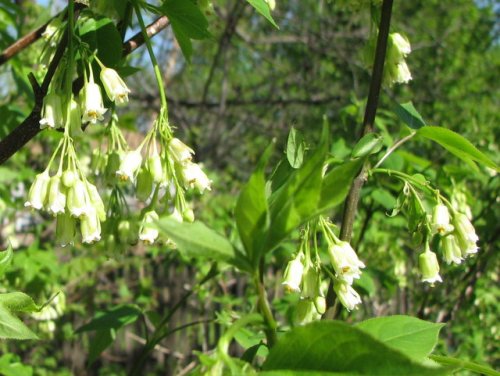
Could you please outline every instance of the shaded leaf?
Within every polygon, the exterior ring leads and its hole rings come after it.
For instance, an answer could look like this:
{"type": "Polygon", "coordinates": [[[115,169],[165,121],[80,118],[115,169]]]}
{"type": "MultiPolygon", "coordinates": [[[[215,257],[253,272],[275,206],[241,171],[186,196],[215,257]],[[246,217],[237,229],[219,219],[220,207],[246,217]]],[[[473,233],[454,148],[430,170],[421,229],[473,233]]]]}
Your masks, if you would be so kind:
{"type": "Polygon", "coordinates": [[[116,27],[111,19],[94,15],[91,17],[82,17],[78,24],[78,28],[82,41],[88,44],[91,51],[97,50],[97,55],[104,65],[111,67],[115,67],[121,59],[122,55],[122,46],[121,37],[116,27]]]}
{"type": "Polygon", "coordinates": [[[401,104],[397,104],[395,111],[396,115],[412,129],[418,129],[425,126],[426,124],[419,112],[416,109],[411,101],[401,104]]]}
{"type": "Polygon", "coordinates": [[[355,375],[381,375],[385,376],[402,374],[419,376],[448,374],[445,368],[431,368],[420,364],[376,339],[359,329],[338,321],[322,321],[295,328],[283,336],[271,350],[268,357],[263,366],[263,371],[280,370],[292,370],[312,372],[324,371],[355,375]]]}
{"type": "Polygon", "coordinates": [[[270,155],[273,149],[273,144],[267,148],[256,169],[240,193],[235,210],[235,217],[238,231],[248,257],[254,265],[262,249],[262,245],[266,238],[269,227],[269,219],[268,206],[266,194],[266,184],[264,170],[270,155]]]}
{"type": "Polygon", "coordinates": [[[95,331],[113,329],[117,330],[118,329],[134,322],[142,315],[142,311],[135,305],[119,305],[107,311],[97,313],[93,319],[88,323],[82,326],[75,331],[75,333],[80,333],[90,331],[95,331]]]}
{"type": "Polygon", "coordinates": [[[9,245],[7,249],[5,251],[1,251],[0,254],[0,276],[2,276],[11,263],[13,256],[13,250],[11,246],[9,245]]]}
{"type": "Polygon", "coordinates": [[[401,315],[381,317],[366,320],[356,325],[356,327],[368,333],[388,346],[395,349],[416,360],[423,361],[433,350],[437,343],[440,330],[445,325],[424,321],[413,317],[401,315]]]}
{"type": "Polygon", "coordinates": [[[7,339],[16,339],[21,340],[38,338],[14,313],[27,313],[39,311],[39,307],[34,302],[30,296],[20,292],[0,294],[0,338],[7,339]]]}

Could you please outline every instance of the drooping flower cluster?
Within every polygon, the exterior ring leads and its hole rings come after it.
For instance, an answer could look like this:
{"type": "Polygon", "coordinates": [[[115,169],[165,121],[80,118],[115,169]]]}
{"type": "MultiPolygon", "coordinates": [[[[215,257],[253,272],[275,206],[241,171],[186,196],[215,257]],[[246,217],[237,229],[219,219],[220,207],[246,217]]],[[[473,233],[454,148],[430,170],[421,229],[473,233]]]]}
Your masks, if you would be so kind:
{"type": "MultiPolygon", "coordinates": [[[[79,94],[79,101],[74,100],[70,92],[66,97],[61,93],[65,92],[56,85],[44,98],[40,123],[40,129],[49,128],[54,129],[63,128],[68,121],[67,117],[68,113],[73,133],[80,131],[82,122],[87,123],[95,124],[104,120],[104,115],[107,110],[104,106],[103,98],[100,86],[95,81],[92,67],[89,64],[88,71],[88,79],[85,73],[85,82],[79,94]],[[68,105],[70,109],[68,112],[68,105]]],[[[128,103],[128,95],[130,91],[124,82],[115,70],[104,66],[96,56],[96,61],[100,64],[101,68],[100,78],[108,98],[117,105],[122,105],[128,103]]]]}
{"type": "Polygon", "coordinates": [[[361,299],[358,293],[352,287],[354,280],[360,278],[361,270],[365,265],[357,256],[349,243],[339,240],[333,231],[334,225],[328,220],[320,216],[317,222],[307,225],[303,232],[299,249],[296,255],[288,264],[285,270],[282,284],[287,292],[300,293],[300,299],[297,309],[297,321],[302,324],[318,319],[326,311],[325,288],[325,281],[321,277],[322,270],[327,270],[333,280],[333,288],[340,302],[349,310],[355,309],[357,305],[361,303],[361,299]],[[316,237],[316,231],[311,228],[318,229],[322,233],[327,245],[330,262],[329,266],[323,265],[318,253],[316,237]],[[310,249],[313,244],[313,251],[310,249]]]}
{"type": "Polygon", "coordinates": [[[105,208],[96,186],[89,182],[81,172],[71,138],[65,134],[45,171],[37,175],[30,189],[25,206],[37,210],[44,210],[56,218],[56,240],[62,247],[73,243],[76,236],[76,229],[79,222],[83,243],[92,243],[101,239],[101,221],[105,221],[106,217],[105,208]],[[54,175],[50,173],[53,161],[60,152],[59,167],[54,175]]]}
{"type": "Polygon", "coordinates": [[[386,57],[387,56],[384,68],[384,82],[389,86],[395,83],[407,83],[413,78],[405,59],[411,52],[411,47],[407,38],[399,33],[389,33],[386,57]]]}
{"type": "MultiPolygon", "coordinates": [[[[383,83],[388,86],[392,86],[396,83],[402,84],[407,83],[413,78],[405,59],[411,52],[411,46],[407,38],[403,35],[399,33],[390,33],[388,37],[387,43],[386,58],[384,64],[383,83]]],[[[366,66],[371,69],[374,59],[377,40],[377,36],[375,33],[370,39],[367,44],[364,51],[364,61],[366,66]]]]}
{"type": "Polygon", "coordinates": [[[329,221],[322,219],[322,226],[324,235],[328,245],[328,254],[335,273],[334,286],[334,290],[341,303],[349,311],[355,309],[357,305],[361,303],[361,298],[352,285],[355,279],[359,279],[361,275],[361,269],[365,268],[365,264],[359,259],[356,253],[349,243],[341,240],[336,236],[332,229],[333,225],[329,221]]]}
{"type": "MultiPolygon", "coordinates": [[[[466,214],[459,212],[450,204],[445,204],[438,200],[438,203],[434,206],[430,224],[431,234],[439,236],[440,248],[444,261],[448,264],[454,263],[459,264],[468,256],[478,252],[478,248],[477,243],[479,239],[472,224],[466,214]]],[[[423,282],[427,282],[432,284],[436,282],[443,282],[439,273],[440,269],[438,259],[436,254],[430,250],[429,239],[425,243],[425,250],[419,257],[419,266],[423,282]]]]}

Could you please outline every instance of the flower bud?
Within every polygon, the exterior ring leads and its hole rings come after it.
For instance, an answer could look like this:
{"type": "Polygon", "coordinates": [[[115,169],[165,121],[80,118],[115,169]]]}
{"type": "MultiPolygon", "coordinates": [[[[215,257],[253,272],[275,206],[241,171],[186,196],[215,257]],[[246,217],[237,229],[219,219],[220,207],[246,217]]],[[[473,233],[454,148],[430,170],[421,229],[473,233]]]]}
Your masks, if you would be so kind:
{"type": "Polygon", "coordinates": [[[318,314],[323,315],[326,311],[326,301],[325,297],[321,296],[317,296],[314,300],[314,304],[317,312],[318,314]]]}
{"type": "Polygon", "coordinates": [[[432,284],[436,282],[442,282],[442,278],[439,274],[439,269],[440,271],[439,265],[436,254],[429,250],[428,250],[419,255],[419,268],[422,275],[422,281],[427,282],[432,284]]]}
{"type": "Polygon", "coordinates": [[[91,244],[95,242],[100,240],[101,236],[101,227],[99,219],[97,213],[93,207],[89,207],[91,208],[86,216],[82,217],[80,223],[80,227],[82,235],[82,242],[84,243],[91,244]]]}
{"type": "Polygon", "coordinates": [[[304,274],[303,283],[303,287],[301,296],[305,298],[309,298],[314,299],[320,295],[320,286],[321,282],[319,272],[313,267],[308,267],[304,274]]]}
{"type": "Polygon", "coordinates": [[[175,161],[181,164],[192,161],[192,156],[194,153],[194,151],[181,141],[177,138],[173,138],[169,143],[169,150],[175,161]]]}
{"type": "Polygon", "coordinates": [[[88,196],[89,196],[91,205],[93,206],[96,211],[98,217],[101,222],[104,222],[106,219],[106,212],[104,204],[96,186],[88,182],[87,181],[86,185],[88,196]]]}
{"type": "Polygon", "coordinates": [[[147,168],[149,171],[153,179],[154,184],[155,183],[161,183],[163,179],[163,168],[161,158],[159,154],[156,153],[154,154],[148,158],[147,163],[147,168]]]}
{"type": "Polygon", "coordinates": [[[311,300],[307,299],[301,299],[297,305],[296,312],[296,320],[298,325],[304,325],[320,318],[317,312],[314,304],[311,300]]]}
{"type": "Polygon", "coordinates": [[[54,92],[51,92],[44,97],[43,104],[41,115],[42,115],[40,122],[40,129],[49,128],[55,129],[56,128],[60,128],[64,126],[64,119],[62,107],[62,99],[59,95],[54,92]]]}
{"type": "Polygon", "coordinates": [[[141,154],[139,150],[134,150],[136,151],[131,151],[126,153],[121,161],[119,169],[116,172],[116,174],[122,181],[133,180],[135,174],[140,167],[142,163],[142,158],[141,154]]]}
{"type": "Polygon", "coordinates": [[[155,222],[159,219],[158,214],[154,211],[150,211],[145,213],[143,218],[139,232],[139,239],[143,241],[147,244],[153,244],[156,239],[157,239],[159,234],[158,230],[154,227],[155,222]]]}
{"type": "Polygon", "coordinates": [[[50,178],[48,171],[44,171],[43,173],[37,175],[33,183],[30,188],[28,195],[28,200],[24,206],[33,208],[37,210],[42,209],[46,200],[50,178]]]}
{"type": "Polygon", "coordinates": [[[68,190],[67,199],[67,206],[69,211],[72,217],[79,218],[86,215],[90,210],[90,198],[87,191],[86,184],[82,180],[78,179],[74,183],[68,190]]]}
{"type": "Polygon", "coordinates": [[[265,0],[267,3],[271,11],[273,11],[275,9],[276,5],[276,1],[274,0],[265,0]]]}
{"type": "Polygon", "coordinates": [[[452,231],[454,227],[450,223],[450,215],[447,207],[443,204],[439,204],[434,207],[433,211],[432,222],[432,228],[433,232],[442,235],[452,231]]]}
{"type": "Polygon", "coordinates": [[[101,81],[108,96],[110,100],[114,102],[118,105],[125,104],[128,102],[128,94],[130,91],[122,79],[119,75],[114,69],[108,68],[102,68],[100,75],[101,81]]]}
{"type": "Polygon", "coordinates": [[[203,171],[199,165],[195,163],[187,162],[182,169],[182,174],[184,182],[186,188],[189,187],[191,188],[196,187],[202,194],[206,190],[211,190],[211,181],[203,171]]]}
{"type": "Polygon", "coordinates": [[[457,264],[460,264],[462,260],[462,256],[460,248],[456,238],[454,235],[450,234],[442,238],[443,257],[446,263],[449,264],[453,262],[457,264]]]}
{"type": "Polygon", "coordinates": [[[74,218],[69,213],[57,214],[56,225],[56,242],[63,247],[67,246],[69,244],[73,244],[76,233],[76,223],[74,218]]]}
{"type": "Polygon", "coordinates": [[[82,104],[83,114],[83,122],[89,122],[95,125],[99,121],[103,121],[103,115],[107,110],[103,105],[102,97],[99,85],[97,85],[91,78],[91,81],[86,83],[82,89],[80,93],[81,100],[82,104]]]}
{"type": "Polygon", "coordinates": [[[45,204],[45,207],[48,212],[53,215],[64,213],[66,204],[66,198],[65,189],[61,181],[60,175],[56,175],[50,178],[49,186],[45,204]]]}
{"type": "Polygon", "coordinates": [[[82,116],[80,106],[79,104],[72,95],[70,102],[69,128],[71,137],[74,137],[83,134],[82,127],[82,116]]]}
{"type": "Polygon", "coordinates": [[[298,253],[296,257],[288,263],[284,273],[284,275],[282,284],[287,292],[301,292],[300,287],[304,271],[304,266],[302,262],[303,258],[303,253],[298,253]]]}
{"type": "Polygon", "coordinates": [[[352,285],[353,279],[359,279],[361,274],[361,268],[365,268],[365,264],[361,261],[359,259],[357,255],[349,243],[344,241],[339,241],[331,245],[328,250],[329,256],[337,277],[352,285]]]}
{"type": "Polygon", "coordinates": [[[63,172],[62,177],[62,181],[63,185],[67,188],[73,187],[77,179],[76,173],[71,170],[67,170],[63,172]]]}
{"type": "Polygon", "coordinates": [[[186,208],[182,214],[182,216],[183,220],[190,223],[194,222],[195,218],[195,216],[193,210],[189,208],[186,208]]]}
{"type": "Polygon", "coordinates": [[[146,201],[150,196],[152,192],[153,188],[153,178],[149,170],[145,168],[141,168],[137,176],[136,189],[136,194],[138,198],[142,201],[146,201]]]}
{"type": "Polygon", "coordinates": [[[333,285],[334,290],[342,305],[349,311],[350,311],[356,308],[356,306],[362,302],[360,297],[358,293],[352,288],[350,284],[343,280],[334,280],[334,287],[333,285]]]}

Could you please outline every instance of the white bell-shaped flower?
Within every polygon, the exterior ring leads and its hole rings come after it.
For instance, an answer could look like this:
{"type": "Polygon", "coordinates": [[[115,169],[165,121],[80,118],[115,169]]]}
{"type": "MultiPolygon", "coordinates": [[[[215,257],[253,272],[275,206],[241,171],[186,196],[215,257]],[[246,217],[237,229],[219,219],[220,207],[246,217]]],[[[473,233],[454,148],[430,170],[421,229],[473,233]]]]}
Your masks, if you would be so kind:
{"type": "Polygon", "coordinates": [[[64,127],[64,116],[62,108],[62,97],[54,92],[51,92],[46,95],[43,101],[43,105],[41,115],[41,120],[39,121],[40,129],[49,128],[53,129],[58,128],[64,127]]]}
{"type": "Polygon", "coordinates": [[[352,285],[353,279],[360,279],[361,271],[360,269],[365,267],[364,263],[360,261],[356,253],[348,242],[343,241],[339,241],[331,245],[328,250],[331,262],[338,278],[343,280],[352,285]]]}
{"type": "Polygon", "coordinates": [[[173,138],[169,143],[169,150],[175,161],[181,164],[192,161],[192,155],[194,155],[194,151],[189,147],[177,138],[173,138]]]}
{"type": "Polygon", "coordinates": [[[52,177],[51,176],[45,204],[45,208],[50,214],[54,215],[61,214],[65,212],[66,200],[66,188],[63,186],[60,175],[56,175],[52,177]]]}
{"type": "Polygon", "coordinates": [[[80,93],[81,100],[82,106],[83,118],[83,122],[89,122],[95,124],[99,121],[103,121],[103,114],[108,110],[104,107],[100,87],[93,80],[92,75],[90,81],[85,84],[80,93]]]}
{"type": "Polygon", "coordinates": [[[426,250],[426,251],[419,255],[419,268],[422,275],[422,281],[432,284],[436,282],[442,282],[442,279],[439,273],[440,269],[436,254],[430,250],[426,250]]]}
{"type": "Polygon", "coordinates": [[[196,187],[202,194],[206,190],[211,190],[211,182],[210,180],[197,163],[188,162],[183,166],[182,173],[185,186],[191,188],[196,187]]]}
{"type": "Polygon", "coordinates": [[[128,101],[128,94],[131,92],[125,83],[119,75],[114,69],[104,67],[101,71],[100,78],[109,99],[114,102],[118,105],[126,104],[128,101]]]}
{"type": "Polygon", "coordinates": [[[354,309],[362,302],[360,296],[354,289],[351,285],[344,280],[339,279],[334,281],[334,290],[337,296],[341,303],[348,311],[352,311],[354,309]]]}
{"type": "Polygon", "coordinates": [[[452,233],[442,238],[442,242],[443,258],[447,264],[451,264],[452,262],[456,264],[460,264],[463,260],[461,251],[458,242],[456,238],[452,233]]]}
{"type": "Polygon", "coordinates": [[[155,223],[159,218],[158,214],[154,211],[147,211],[144,215],[140,228],[139,233],[139,239],[143,241],[147,244],[153,244],[156,239],[157,239],[159,235],[159,231],[155,227],[155,223]]]}
{"type": "Polygon", "coordinates": [[[25,202],[24,207],[30,207],[34,209],[39,210],[43,208],[45,203],[49,185],[50,180],[50,176],[47,170],[42,173],[37,175],[35,179],[30,188],[28,195],[28,201],[25,202]]]}
{"type": "Polygon", "coordinates": [[[450,232],[455,228],[451,225],[450,220],[450,214],[446,205],[441,204],[437,204],[433,209],[432,220],[432,224],[431,222],[433,232],[438,234],[443,235],[450,232]]]}
{"type": "Polygon", "coordinates": [[[86,216],[82,217],[80,222],[80,226],[82,237],[82,242],[84,243],[91,244],[101,239],[101,227],[97,212],[93,207],[89,207],[91,208],[86,216]]]}
{"type": "Polygon", "coordinates": [[[126,181],[129,180],[134,180],[135,175],[142,163],[142,156],[139,150],[131,151],[126,153],[121,161],[120,166],[116,173],[120,180],[126,181]]]}
{"type": "Polygon", "coordinates": [[[293,260],[289,261],[285,270],[282,284],[287,291],[292,292],[300,292],[300,288],[304,271],[303,258],[303,253],[299,253],[293,260]]]}

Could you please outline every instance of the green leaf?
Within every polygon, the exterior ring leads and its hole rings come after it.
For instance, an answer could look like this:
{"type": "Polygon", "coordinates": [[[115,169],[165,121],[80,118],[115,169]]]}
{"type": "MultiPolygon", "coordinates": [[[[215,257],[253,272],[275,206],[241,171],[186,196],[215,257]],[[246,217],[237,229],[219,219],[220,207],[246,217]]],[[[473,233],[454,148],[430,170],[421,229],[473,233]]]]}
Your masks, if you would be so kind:
{"type": "Polygon", "coordinates": [[[11,246],[9,244],[9,246],[5,251],[1,251],[0,254],[0,276],[2,276],[11,263],[13,256],[13,251],[11,246]]]}
{"type": "Polygon", "coordinates": [[[82,326],[75,331],[75,333],[80,333],[90,331],[95,331],[113,329],[117,330],[124,326],[125,326],[134,322],[142,315],[142,311],[135,305],[119,305],[107,311],[97,313],[93,319],[88,323],[82,326]]]}
{"type": "Polygon", "coordinates": [[[176,243],[180,251],[189,257],[195,257],[205,259],[225,262],[241,268],[245,268],[242,264],[242,255],[236,253],[235,249],[227,239],[205,225],[201,222],[187,223],[182,223],[168,217],[163,217],[158,223],[159,230],[176,243]]]}
{"type": "Polygon", "coordinates": [[[436,142],[453,154],[459,158],[470,164],[473,161],[480,163],[484,165],[498,170],[498,166],[489,158],[480,151],[471,143],[465,138],[459,134],[445,128],[434,126],[428,126],[421,128],[417,131],[417,135],[436,142]]]}
{"type": "Polygon", "coordinates": [[[286,155],[290,166],[296,169],[302,165],[304,157],[305,145],[304,140],[302,134],[293,127],[292,127],[289,134],[288,138],[286,155]]]}
{"type": "Polygon", "coordinates": [[[96,332],[91,341],[91,345],[89,347],[88,363],[91,365],[98,359],[102,352],[108,348],[114,341],[116,337],[116,331],[113,329],[103,329],[96,332]]]}
{"type": "Polygon", "coordinates": [[[11,353],[7,353],[0,357],[0,374],[3,376],[31,376],[33,373],[33,368],[27,365],[23,365],[15,355],[11,353]]]}
{"type": "Polygon", "coordinates": [[[165,16],[167,16],[172,26],[173,31],[184,55],[189,62],[192,54],[192,48],[191,39],[195,39],[199,40],[209,38],[211,35],[208,30],[208,21],[194,2],[185,0],[166,0],[159,9],[165,16]]]}
{"type": "Polygon", "coordinates": [[[399,315],[394,316],[380,317],[367,320],[356,325],[356,327],[368,333],[383,343],[392,348],[401,352],[409,357],[422,362],[433,350],[437,343],[440,330],[445,325],[424,321],[414,317],[399,315]]]}
{"type": "Polygon", "coordinates": [[[269,6],[265,0],[247,0],[248,4],[249,3],[263,16],[274,26],[278,29],[279,29],[278,25],[277,25],[272,16],[271,13],[269,6]]]}
{"type": "Polygon", "coordinates": [[[111,67],[116,67],[122,56],[122,43],[120,34],[111,19],[95,15],[92,15],[88,17],[81,17],[78,24],[78,30],[82,41],[88,44],[91,51],[97,50],[97,55],[104,65],[111,67]]]}
{"type": "Polygon", "coordinates": [[[383,145],[383,138],[379,135],[375,133],[368,133],[361,138],[354,147],[351,154],[352,158],[358,158],[370,155],[379,152],[383,145]]]}
{"type": "Polygon", "coordinates": [[[235,210],[235,217],[238,231],[248,257],[253,265],[259,260],[259,255],[262,250],[262,245],[266,238],[269,227],[269,216],[266,192],[266,184],[264,170],[274,146],[272,143],[264,153],[255,171],[240,193],[235,210]]]}
{"type": "Polygon", "coordinates": [[[401,104],[397,104],[395,111],[396,115],[412,129],[418,129],[425,126],[426,124],[419,112],[416,109],[411,101],[406,103],[401,104]]]}
{"type": "Polygon", "coordinates": [[[364,161],[364,157],[359,159],[352,160],[335,167],[327,173],[323,179],[320,201],[318,208],[318,212],[323,212],[336,206],[343,202],[348,193],[353,180],[359,172],[364,161]]]}
{"type": "Polygon", "coordinates": [[[321,141],[310,157],[305,161],[301,168],[292,173],[290,177],[270,198],[270,208],[271,222],[269,236],[265,248],[265,252],[272,250],[293,230],[310,218],[316,214],[321,192],[322,171],[327,151],[328,139],[328,128],[325,123],[321,141]]]}
{"type": "Polygon", "coordinates": [[[410,376],[443,375],[447,374],[447,370],[443,368],[432,368],[419,364],[412,359],[381,342],[359,329],[337,321],[320,321],[301,327],[297,327],[283,336],[271,350],[263,366],[263,371],[284,370],[303,371],[312,374],[319,371],[340,373],[352,375],[403,375],[410,376]]]}
{"type": "Polygon", "coordinates": [[[27,313],[39,311],[39,307],[34,302],[31,297],[21,292],[0,294],[0,338],[5,339],[16,339],[21,340],[38,338],[14,313],[27,313]]]}

